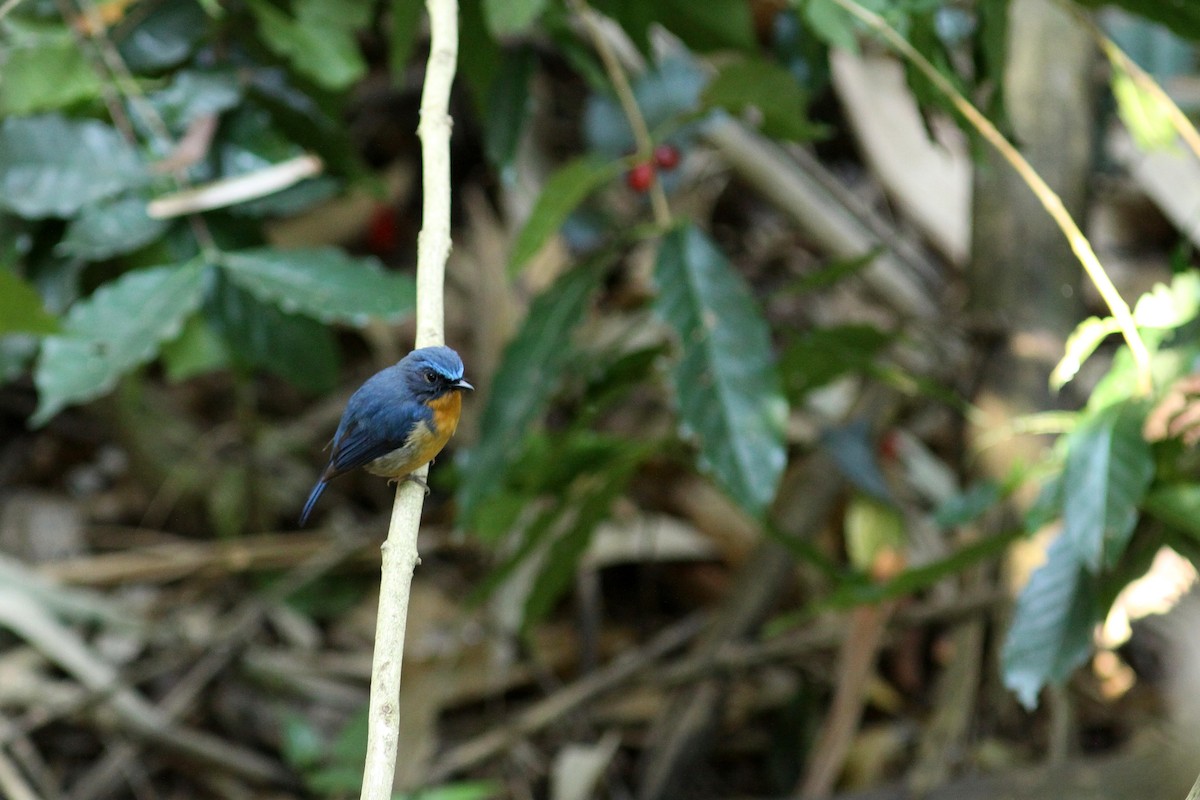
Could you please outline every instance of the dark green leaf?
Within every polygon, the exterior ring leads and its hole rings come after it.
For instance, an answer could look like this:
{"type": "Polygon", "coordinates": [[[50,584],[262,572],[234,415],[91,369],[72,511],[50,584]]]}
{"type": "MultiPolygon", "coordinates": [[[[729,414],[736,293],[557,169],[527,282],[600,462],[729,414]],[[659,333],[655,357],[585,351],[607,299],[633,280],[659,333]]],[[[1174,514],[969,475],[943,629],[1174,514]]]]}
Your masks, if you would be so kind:
{"type": "MultiPolygon", "coordinates": [[[[649,128],[654,131],[678,124],[699,110],[701,94],[710,77],[693,60],[681,57],[667,58],[655,68],[640,75],[633,85],[635,98],[649,128]]],[[[614,158],[621,158],[635,149],[635,142],[627,119],[616,98],[610,95],[595,95],[589,99],[585,114],[585,131],[589,149],[614,158]]]]}
{"type": "Polygon", "coordinates": [[[612,255],[607,253],[574,267],[535,300],[521,329],[507,347],[489,390],[488,401],[480,419],[480,441],[465,461],[458,499],[463,518],[469,520],[484,501],[502,488],[505,473],[521,452],[521,444],[530,428],[548,405],[561,372],[571,355],[570,334],[585,316],[589,299],[612,255]]]}
{"type": "Polygon", "coordinates": [[[844,375],[864,372],[871,368],[880,352],[892,342],[892,335],[870,325],[851,324],[826,328],[816,328],[805,332],[790,343],[782,354],[780,371],[792,403],[798,402],[809,392],[827,384],[844,375]]]}
{"type": "Polygon", "coordinates": [[[273,304],[264,303],[227,280],[220,280],[209,307],[209,319],[224,338],[228,349],[236,360],[247,367],[263,369],[284,379],[301,389],[315,393],[327,392],[336,384],[338,363],[336,345],[331,330],[309,317],[285,313],[273,304]]]}
{"type": "Polygon", "coordinates": [[[803,7],[805,20],[815,35],[831,46],[857,53],[857,38],[855,32],[853,17],[844,9],[831,0],[806,0],[803,7]]]}
{"type": "Polygon", "coordinates": [[[941,528],[954,528],[974,521],[996,505],[1007,494],[1001,485],[993,481],[982,481],[973,485],[966,490],[945,500],[934,512],[934,520],[941,528]]]}
{"type": "Polygon", "coordinates": [[[1147,512],[1162,522],[1187,535],[1200,539],[1200,484],[1191,483],[1165,485],[1157,487],[1146,496],[1144,505],[1147,512]]]}
{"type": "Polygon", "coordinates": [[[49,334],[59,330],[58,320],[45,310],[41,299],[36,290],[16,275],[4,268],[0,268],[0,335],[16,333],[49,334]]]}
{"type": "Polygon", "coordinates": [[[448,784],[395,795],[392,800],[487,800],[503,795],[503,787],[499,782],[483,780],[484,781],[467,781],[448,784]]]}
{"type": "Polygon", "coordinates": [[[146,177],[144,166],[137,153],[114,129],[96,120],[69,120],[53,115],[5,119],[0,126],[0,206],[27,218],[69,217],[91,204],[144,182],[146,177]]]}
{"type": "Polygon", "coordinates": [[[739,116],[748,108],[757,109],[762,118],[762,129],[764,133],[775,138],[798,141],[814,139],[824,135],[823,127],[810,122],[807,117],[808,99],[805,92],[792,74],[783,67],[763,60],[747,59],[728,63],[722,68],[705,89],[703,99],[707,106],[721,108],[739,116]]]}
{"type": "Polygon", "coordinates": [[[384,271],[378,261],[372,258],[354,258],[335,248],[284,250],[264,248],[222,254],[221,264],[230,280],[263,301],[277,305],[286,312],[305,314],[327,323],[338,322],[362,327],[372,320],[399,321],[413,312],[416,288],[409,276],[384,271]]]}
{"type": "Polygon", "coordinates": [[[494,38],[501,38],[523,32],[535,22],[544,11],[547,5],[547,0],[483,0],[484,17],[489,30],[494,38]]]}
{"type": "Polygon", "coordinates": [[[316,770],[306,777],[305,784],[310,791],[324,797],[340,797],[360,793],[362,781],[362,767],[355,765],[335,764],[316,770]]]}
{"type": "Polygon", "coordinates": [[[186,318],[201,304],[207,267],[202,262],[194,261],[183,265],[160,267],[132,272],[104,285],[89,297],[74,304],[65,318],[63,334],[48,337],[44,343],[34,372],[39,394],[39,406],[31,422],[40,426],[66,405],[90,400],[110,390],[122,375],[155,357],[162,342],[178,335],[186,318]]]}
{"type": "Polygon", "coordinates": [[[660,0],[656,5],[657,19],[665,28],[685,42],[691,50],[706,51],[730,48],[744,50],[752,50],[756,47],[751,6],[743,0],[706,0],[702,3],[691,0],[660,0]]]}
{"type": "Polygon", "coordinates": [[[60,254],[90,260],[100,260],[137,250],[161,236],[169,226],[169,221],[150,218],[146,212],[146,200],[135,196],[127,196],[116,199],[101,201],[86,207],[71,222],[56,249],[60,254]]]}
{"type": "Polygon", "coordinates": [[[183,133],[191,122],[200,117],[223,112],[238,105],[242,98],[242,88],[236,74],[229,70],[186,70],[175,74],[167,87],[151,94],[147,98],[170,129],[178,133],[183,133]]]}
{"type": "Polygon", "coordinates": [[[509,265],[509,273],[518,272],[561,227],[567,218],[583,200],[597,188],[617,175],[620,169],[620,164],[585,156],[569,163],[558,169],[548,180],[537,200],[529,218],[517,236],[512,249],[509,265]]]}
{"type": "Polygon", "coordinates": [[[16,32],[12,39],[12,46],[7,48],[3,65],[4,78],[0,82],[0,115],[24,115],[59,109],[81,101],[99,98],[102,85],[81,49],[68,29],[60,24],[37,30],[27,29],[16,32]]]}
{"type": "Polygon", "coordinates": [[[468,87],[477,112],[481,117],[486,114],[493,80],[498,71],[501,58],[499,47],[488,31],[484,16],[481,0],[460,0],[460,11],[459,72],[468,87]]]}
{"type": "Polygon", "coordinates": [[[502,177],[508,180],[518,143],[531,109],[530,82],[537,60],[532,48],[520,48],[505,54],[488,96],[488,110],[484,121],[485,129],[485,150],[490,163],[501,172],[502,177]]]}
{"type": "Polygon", "coordinates": [[[1004,683],[1027,709],[1035,708],[1041,688],[1048,683],[1062,683],[1074,669],[1085,661],[1091,649],[1093,627],[1102,614],[1094,579],[1079,561],[1075,550],[1064,536],[1060,536],[1048,548],[1046,562],[1034,572],[1018,599],[1003,651],[1002,666],[1004,683]]]}
{"type": "Polygon", "coordinates": [[[201,314],[188,318],[179,336],[163,345],[161,353],[168,379],[176,383],[203,374],[228,367],[231,358],[224,341],[201,314]]]}
{"type": "Polygon", "coordinates": [[[832,457],[843,475],[858,488],[876,499],[888,503],[895,501],[880,467],[870,423],[864,419],[856,419],[844,424],[831,427],[821,433],[821,445],[832,457]]]}
{"type": "Polygon", "coordinates": [[[672,374],[682,433],[699,439],[701,467],[712,473],[732,498],[750,513],[759,517],[773,499],[786,461],[783,430],[787,407],[772,360],[768,326],[748,288],[719,250],[696,228],[689,224],[669,232],[661,244],[655,268],[655,279],[659,292],[655,310],[676,332],[681,355],[672,374]]]}
{"type": "Polygon", "coordinates": [[[191,54],[210,28],[207,18],[199,4],[190,0],[173,0],[168,2],[154,4],[145,11],[146,16],[135,25],[126,27],[127,34],[117,42],[120,54],[129,68],[136,72],[155,72],[172,67],[182,62],[191,54]]]}
{"type": "Polygon", "coordinates": [[[1155,22],[1162,24],[1180,37],[1200,41],[1200,6],[1188,0],[1174,0],[1167,2],[1160,0],[1078,0],[1083,5],[1095,8],[1109,6],[1116,6],[1155,22]]]}
{"type": "Polygon", "coordinates": [[[424,4],[413,0],[390,0],[388,5],[391,24],[389,40],[389,68],[395,84],[401,84],[418,34],[423,16],[424,4]]]}
{"type": "Polygon", "coordinates": [[[1063,538],[1074,547],[1080,561],[1097,573],[1104,567],[1113,567],[1120,559],[1138,518],[1138,507],[1154,475],[1153,455],[1141,432],[1144,410],[1138,405],[1124,403],[1107,409],[1084,421],[1068,435],[1066,460],[1063,473],[1063,538]]]}

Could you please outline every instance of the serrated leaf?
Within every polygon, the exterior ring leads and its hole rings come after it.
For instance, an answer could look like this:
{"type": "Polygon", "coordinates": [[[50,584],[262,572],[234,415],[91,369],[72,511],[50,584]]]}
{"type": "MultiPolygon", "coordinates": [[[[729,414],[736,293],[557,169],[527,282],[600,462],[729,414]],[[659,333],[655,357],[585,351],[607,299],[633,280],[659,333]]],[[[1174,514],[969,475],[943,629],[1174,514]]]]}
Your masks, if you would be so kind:
{"type": "Polygon", "coordinates": [[[139,197],[123,197],[118,199],[103,201],[85,207],[77,217],[71,221],[56,249],[61,255],[72,256],[88,260],[100,260],[137,250],[155,240],[168,229],[170,222],[149,217],[146,212],[147,202],[139,197]]]}
{"type": "Polygon", "coordinates": [[[1088,657],[1092,642],[1092,628],[1102,614],[1095,580],[1080,562],[1074,548],[1064,536],[1059,536],[1048,548],[1046,562],[1035,571],[1019,596],[1002,654],[1002,671],[1005,686],[1015,693],[1022,704],[1029,709],[1036,708],[1039,692],[1047,683],[1061,683],[1088,657]]]}
{"type": "Polygon", "coordinates": [[[615,177],[620,172],[620,165],[591,157],[582,157],[561,167],[550,176],[542,190],[528,219],[517,236],[510,255],[509,274],[519,272],[526,264],[562,226],[565,221],[584,199],[600,186],[615,177]]]}
{"type": "Polygon", "coordinates": [[[415,286],[410,276],[386,272],[375,258],[354,258],[335,248],[283,250],[265,248],[224,253],[219,262],[231,281],[261,300],[278,306],[285,312],[303,314],[328,323],[339,322],[361,327],[374,319],[395,322],[413,313],[415,299],[415,286]]]}
{"type": "Polygon", "coordinates": [[[524,32],[528,28],[540,17],[547,7],[547,0],[483,0],[484,19],[493,38],[501,38],[524,32]]]}
{"type": "Polygon", "coordinates": [[[761,515],[773,499],[786,461],[783,433],[787,407],[772,360],[768,326],[748,288],[723,255],[701,231],[689,224],[669,232],[660,246],[654,273],[659,292],[654,309],[676,332],[681,356],[671,372],[682,434],[699,439],[701,468],[711,473],[736,502],[753,515],[761,515]]]}
{"type": "Polygon", "coordinates": [[[114,128],[95,120],[69,120],[53,115],[31,117],[15,117],[4,120],[0,127],[0,206],[27,218],[70,217],[89,205],[146,181],[146,171],[137,153],[114,128]]]}
{"type": "Polygon", "coordinates": [[[507,347],[489,390],[488,401],[481,415],[479,444],[467,455],[457,498],[464,518],[470,520],[482,502],[500,489],[507,469],[520,456],[522,442],[533,423],[547,407],[561,372],[571,355],[570,334],[584,317],[590,297],[599,280],[602,268],[611,261],[612,255],[604,254],[576,266],[535,299],[520,330],[507,347]]]}
{"type": "Polygon", "coordinates": [[[824,127],[810,122],[806,115],[808,100],[805,92],[792,74],[782,66],[759,59],[746,59],[725,64],[704,91],[703,100],[706,106],[724,109],[735,115],[740,115],[748,108],[757,109],[762,118],[762,131],[769,136],[786,140],[801,141],[819,138],[825,134],[824,127]]]}
{"type": "Polygon", "coordinates": [[[41,425],[66,405],[90,400],[110,390],[122,375],[155,357],[162,342],[178,335],[186,318],[201,304],[207,266],[197,260],[182,265],[159,267],[131,272],[102,286],[89,297],[74,304],[66,316],[63,334],[48,337],[44,342],[35,370],[35,381],[39,394],[39,406],[31,421],[35,425],[41,425]]]}
{"type": "Polygon", "coordinates": [[[42,300],[36,290],[16,275],[0,266],[0,335],[18,333],[41,334],[50,334],[59,330],[58,320],[45,310],[42,300]]]}
{"type": "Polygon", "coordinates": [[[1050,378],[1050,387],[1057,391],[1074,378],[1081,366],[1107,336],[1120,331],[1120,327],[1112,317],[1101,318],[1092,316],[1086,319],[1078,325],[1068,338],[1064,348],[1064,355],[1052,372],[1050,378]]]}
{"type": "Polygon", "coordinates": [[[1111,407],[1082,422],[1067,436],[1067,451],[1063,474],[1063,538],[1074,548],[1079,560],[1095,573],[1106,567],[1112,568],[1120,560],[1138,519],[1138,508],[1154,475],[1154,461],[1150,446],[1142,436],[1143,410],[1138,404],[1122,403],[1111,407]]]}
{"type": "Polygon", "coordinates": [[[102,85],[81,49],[67,29],[59,26],[32,36],[22,37],[6,52],[3,62],[3,78],[0,82],[0,115],[26,115],[63,108],[75,103],[100,97],[102,85]]]}

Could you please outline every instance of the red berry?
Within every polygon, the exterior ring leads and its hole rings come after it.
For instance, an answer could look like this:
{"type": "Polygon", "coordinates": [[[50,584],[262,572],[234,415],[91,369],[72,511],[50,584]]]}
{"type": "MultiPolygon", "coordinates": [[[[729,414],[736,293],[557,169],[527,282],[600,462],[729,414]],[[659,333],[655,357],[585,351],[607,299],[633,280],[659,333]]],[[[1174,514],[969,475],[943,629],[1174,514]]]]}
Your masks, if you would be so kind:
{"type": "Polygon", "coordinates": [[[367,246],[370,252],[381,257],[393,254],[399,243],[399,228],[395,209],[385,204],[379,204],[373,210],[368,224],[367,235],[367,246]]]}
{"type": "Polygon", "coordinates": [[[648,162],[635,164],[626,174],[625,179],[629,188],[636,192],[643,193],[649,190],[654,180],[655,170],[654,165],[648,162]]]}
{"type": "Polygon", "coordinates": [[[670,144],[660,144],[654,150],[653,155],[655,164],[661,169],[665,171],[669,171],[675,169],[678,165],[681,157],[678,148],[670,144]]]}

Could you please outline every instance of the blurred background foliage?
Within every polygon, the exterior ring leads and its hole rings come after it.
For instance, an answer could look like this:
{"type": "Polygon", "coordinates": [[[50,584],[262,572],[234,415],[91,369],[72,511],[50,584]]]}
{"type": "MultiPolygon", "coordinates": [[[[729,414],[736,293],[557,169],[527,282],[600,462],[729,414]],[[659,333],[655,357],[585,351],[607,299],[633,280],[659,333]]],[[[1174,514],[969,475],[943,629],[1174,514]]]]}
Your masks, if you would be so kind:
{"type": "MultiPolygon", "coordinates": [[[[477,388],[459,438],[434,470],[430,518],[470,537],[469,604],[491,603],[500,632],[527,648],[554,613],[582,613],[597,566],[640,564],[650,569],[610,605],[645,604],[654,563],[714,559],[735,576],[761,553],[783,559],[801,586],[762,579],[777,600],[756,617],[775,635],[855,605],[892,612],[896,604],[1000,584],[998,564],[1017,545],[1035,543],[1039,555],[1000,636],[999,679],[1031,710],[1047,684],[1063,684],[1095,653],[1096,632],[1120,595],[1164,550],[1200,558],[1200,487],[1195,456],[1200,295],[1187,221],[1155,213],[1167,251],[1149,270],[1122,281],[1154,381],[1148,392],[1112,309],[1097,303],[1070,262],[1062,302],[1025,290],[1060,308],[1070,330],[1036,366],[1040,388],[1012,405],[999,423],[979,409],[994,342],[1020,339],[978,256],[994,244],[975,227],[973,245],[946,245],[869,179],[869,140],[841,108],[848,82],[831,53],[888,61],[887,48],[850,7],[875,12],[1021,146],[1020,113],[1004,90],[1015,13],[1009,0],[708,0],[595,0],[463,0],[454,116],[455,246],[448,286],[448,332],[477,388]],[[597,554],[605,526],[643,533],[666,520],[688,523],[680,539],[654,533],[667,555],[609,540],[609,563],[597,554]],[[978,453],[1033,434],[1043,437],[994,463],[978,453]]],[[[427,46],[423,6],[411,0],[9,0],[0,9],[0,371],[6,445],[0,477],[10,486],[41,486],[79,498],[92,522],[227,540],[290,528],[349,389],[405,352],[410,336],[420,187],[417,107],[427,46]]],[[[1086,21],[1105,8],[1105,29],[1163,83],[1193,74],[1200,12],[1189,3],[1087,1],[1054,7],[1086,21]]],[[[1122,127],[1142,148],[1179,149],[1177,124],[1161,98],[1118,63],[1096,92],[1095,128],[1122,127]]],[[[356,723],[323,740],[310,720],[290,718],[279,748],[319,794],[355,791],[356,723]]],[[[967,171],[1003,170],[943,92],[904,60],[900,92],[916,101],[922,132],[963,156],[967,171]]],[[[347,478],[324,505],[330,525],[380,524],[388,490],[347,478]]],[[[1093,144],[1083,182],[1136,171],[1093,144]]],[[[495,785],[471,782],[445,796],[488,797],[495,785]]],[[[673,602],[662,588],[646,617],[670,618],[673,602]]],[[[792,762],[776,780],[795,781],[802,767],[792,762]]]]}

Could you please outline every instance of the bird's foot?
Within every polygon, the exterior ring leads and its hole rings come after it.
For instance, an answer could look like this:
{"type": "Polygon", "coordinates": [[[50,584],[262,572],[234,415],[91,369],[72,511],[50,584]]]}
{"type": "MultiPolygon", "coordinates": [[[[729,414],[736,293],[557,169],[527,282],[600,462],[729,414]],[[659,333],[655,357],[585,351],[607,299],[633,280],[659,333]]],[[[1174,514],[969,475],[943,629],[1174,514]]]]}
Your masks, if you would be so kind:
{"type": "Polygon", "coordinates": [[[424,479],[414,474],[409,474],[402,479],[404,480],[414,482],[423,488],[425,496],[429,496],[431,492],[430,487],[424,479]]]}

